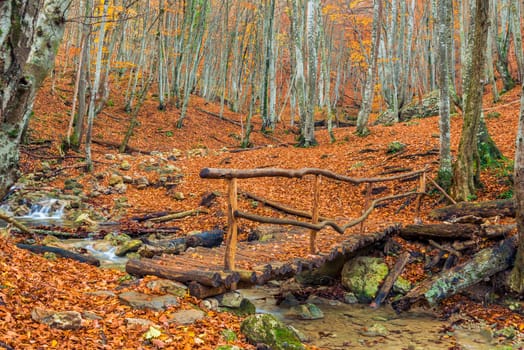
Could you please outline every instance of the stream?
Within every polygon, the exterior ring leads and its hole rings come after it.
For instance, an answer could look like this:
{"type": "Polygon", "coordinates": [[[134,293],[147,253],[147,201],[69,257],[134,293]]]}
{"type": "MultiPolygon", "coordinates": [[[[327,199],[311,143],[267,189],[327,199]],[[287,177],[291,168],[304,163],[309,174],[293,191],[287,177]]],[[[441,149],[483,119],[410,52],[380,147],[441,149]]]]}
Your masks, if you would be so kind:
{"type": "MultiPolygon", "coordinates": [[[[272,314],[299,331],[308,340],[307,344],[324,349],[337,349],[426,350],[454,349],[475,350],[504,349],[524,349],[524,343],[514,344],[505,347],[498,343],[499,339],[493,336],[488,325],[473,324],[469,325],[465,323],[450,328],[451,321],[440,321],[430,310],[417,309],[397,315],[389,306],[374,309],[362,304],[346,304],[339,301],[317,298],[312,301],[322,310],[324,318],[316,320],[300,320],[289,313],[289,309],[277,305],[274,295],[278,294],[279,288],[267,286],[258,286],[241,290],[242,295],[254,303],[258,312],[272,314]]],[[[101,261],[101,267],[122,269],[128,258],[115,256],[116,247],[112,246],[110,240],[70,239],[59,242],[64,249],[83,248],[101,261]]],[[[67,221],[63,220],[64,205],[56,200],[51,199],[34,204],[28,214],[15,218],[29,225],[68,226],[67,221]]],[[[0,209],[11,214],[5,205],[0,205],[0,209]]],[[[505,339],[506,345],[510,341],[505,339]]],[[[0,226],[5,223],[0,221],[0,226]]]]}

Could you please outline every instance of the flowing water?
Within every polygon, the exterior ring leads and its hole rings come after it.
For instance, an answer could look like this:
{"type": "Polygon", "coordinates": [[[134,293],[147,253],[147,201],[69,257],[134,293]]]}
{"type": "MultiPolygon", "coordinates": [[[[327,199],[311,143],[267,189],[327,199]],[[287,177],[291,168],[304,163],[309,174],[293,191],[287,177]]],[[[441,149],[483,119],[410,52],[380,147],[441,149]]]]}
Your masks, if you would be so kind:
{"type": "Polygon", "coordinates": [[[273,296],[278,293],[278,289],[266,287],[257,287],[241,290],[242,294],[253,302],[257,308],[257,312],[269,313],[274,315],[287,324],[292,326],[305,335],[309,340],[308,344],[325,349],[344,349],[419,350],[434,350],[453,349],[476,350],[503,349],[522,349],[523,344],[507,348],[497,348],[497,340],[492,338],[483,330],[482,326],[454,328],[449,331],[450,322],[440,320],[428,310],[418,309],[398,315],[388,306],[373,309],[366,305],[358,304],[349,305],[338,301],[316,298],[316,304],[324,314],[324,318],[316,320],[299,320],[291,315],[286,308],[282,308],[276,305],[276,301],[273,296]],[[384,330],[388,335],[378,335],[374,329],[384,330]]]}

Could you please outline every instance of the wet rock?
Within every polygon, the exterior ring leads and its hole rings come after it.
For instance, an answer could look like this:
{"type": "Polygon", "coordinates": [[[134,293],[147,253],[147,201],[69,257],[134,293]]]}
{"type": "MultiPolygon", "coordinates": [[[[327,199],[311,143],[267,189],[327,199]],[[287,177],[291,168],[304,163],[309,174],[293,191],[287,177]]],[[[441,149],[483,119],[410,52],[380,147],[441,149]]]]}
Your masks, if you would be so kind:
{"type": "Polygon", "coordinates": [[[194,322],[202,319],[205,317],[205,313],[201,310],[193,309],[190,309],[186,310],[181,310],[174,313],[172,315],[170,318],[169,322],[176,322],[174,323],[185,325],[194,323],[194,322]]]}
{"type": "Polygon", "coordinates": [[[131,238],[129,235],[121,233],[120,234],[110,233],[104,236],[104,240],[111,242],[112,245],[115,246],[119,245],[132,239],[131,238]]]}
{"type": "Polygon", "coordinates": [[[131,167],[131,166],[128,160],[123,160],[120,165],[120,169],[126,171],[130,169],[131,167]]]}
{"type": "Polygon", "coordinates": [[[220,306],[235,308],[239,308],[243,298],[242,294],[236,291],[232,291],[232,292],[225,293],[216,297],[220,306]]]}
{"type": "Polygon", "coordinates": [[[285,308],[288,307],[293,307],[299,305],[299,301],[298,300],[291,292],[288,292],[284,294],[284,299],[281,301],[280,306],[285,308]]]}
{"type": "Polygon", "coordinates": [[[80,313],[75,311],[63,311],[59,312],[51,310],[47,310],[42,308],[36,307],[31,312],[31,316],[34,321],[51,326],[49,327],[65,330],[75,330],[81,328],[82,318],[80,313]]]}
{"type": "Polygon", "coordinates": [[[244,317],[250,315],[252,315],[256,313],[256,307],[249,299],[245,298],[241,301],[239,306],[235,308],[231,307],[222,307],[218,309],[221,311],[226,311],[234,314],[238,316],[244,317]]]}
{"type": "Polygon", "coordinates": [[[148,177],[142,176],[138,178],[137,178],[135,182],[136,182],[137,188],[140,189],[147,188],[145,187],[149,186],[149,182],[147,178],[148,177]]]}
{"type": "Polygon", "coordinates": [[[290,328],[270,314],[258,314],[247,317],[241,324],[241,331],[250,343],[255,344],[266,344],[270,349],[277,350],[300,350],[305,349],[305,347],[296,335],[290,328]]]}
{"type": "Polygon", "coordinates": [[[123,178],[123,182],[126,184],[132,184],[134,181],[132,177],[128,175],[124,175],[123,178]]]}
{"type": "Polygon", "coordinates": [[[354,304],[358,303],[358,300],[354,293],[350,292],[344,294],[344,303],[349,304],[354,304]]]}
{"type": "Polygon", "coordinates": [[[215,311],[218,311],[219,307],[219,305],[218,300],[217,300],[214,298],[210,298],[204,300],[199,304],[201,308],[207,309],[215,311]]]}
{"type": "Polygon", "coordinates": [[[380,336],[384,337],[389,335],[389,332],[386,327],[381,324],[376,323],[362,332],[363,335],[371,337],[375,337],[380,336]]]}
{"type": "Polygon", "coordinates": [[[123,177],[117,174],[112,173],[109,179],[109,184],[110,186],[114,186],[118,184],[123,183],[123,177]]]}
{"type": "Polygon", "coordinates": [[[159,296],[154,296],[146,294],[133,291],[130,291],[119,294],[120,301],[136,309],[150,309],[160,311],[165,309],[170,306],[177,306],[179,305],[177,297],[169,295],[159,296]]]}
{"type": "Polygon", "coordinates": [[[305,343],[309,343],[311,340],[311,338],[301,331],[297,329],[291,325],[288,326],[299,339],[301,342],[305,343]]]}
{"type": "Polygon", "coordinates": [[[115,160],[116,158],[117,157],[113,154],[106,154],[104,155],[105,159],[110,160],[115,160]]]}
{"type": "Polygon", "coordinates": [[[360,303],[369,303],[374,299],[378,291],[379,287],[387,275],[389,270],[386,264],[380,258],[366,257],[358,257],[351,260],[344,265],[341,276],[342,284],[347,290],[354,293],[360,303]]]}
{"type": "Polygon", "coordinates": [[[188,289],[186,285],[175,281],[164,279],[157,279],[159,280],[154,280],[147,283],[147,287],[153,291],[153,292],[166,293],[180,297],[184,297],[187,293],[188,289]]]}
{"type": "Polygon", "coordinates": [[[120,257],[124,256],[128,253],[133,252],[137,252],[138,250],[142,245],[142,241],[134,239],[135,240],[131,240],[124,242],[116,249],[115,254],[116,256],[120,256],[120,257]]]}
{"type": "Polygon", "coordinates": [[[314,304],[308,303],[306,304],[298,305],[291,308],[285,315],[289,317],[294,317],[303,320],[311,320],[320,319],[324,318],[324,313],[314,304]]]}

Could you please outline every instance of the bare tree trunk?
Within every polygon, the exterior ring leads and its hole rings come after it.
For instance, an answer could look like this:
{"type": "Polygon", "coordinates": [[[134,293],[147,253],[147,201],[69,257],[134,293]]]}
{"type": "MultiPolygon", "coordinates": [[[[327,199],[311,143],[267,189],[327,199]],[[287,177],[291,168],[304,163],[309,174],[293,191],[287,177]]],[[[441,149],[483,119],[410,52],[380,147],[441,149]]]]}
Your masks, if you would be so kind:
{"type": "Polygon", "coordinates": [[[373,13],[372,38],[372,44],[370,58],[368,62],[367,72],[364,92],[362,98],[362,102],[357,119],[357,134],[362,136],[369,135],[368,122],[374,97],[374,93],[378,52],[380,43],[381,31],[382,4],[382,0],[374,0],[373,13]]]}
{"type": "Polygon", "coordinates": [[[47,0],[40,2],[24,0],[0,1],[0,199],[4,196],[18,177],[19,146],[22,140],[22,132],[26,127],[30,117],[36,92],[54,65],[54,59],[63,34],[65,19],[65,13],[70,4],[70,0],[47,0]]]}
{"type": "Polygon", "coordinates": [[[453,184],[451,190],[451,194],[455,199],[465,201],[474,199],[476,191],[476,177],[479,171],[478,134],[481,117],[483,88],[483,76],[478,74],[478,72],[484,72],[487,36],[487,32],[489,25],[489,0],[475,0],[475,8],[472,12],[473,21],[468,40],[469,40],[468,59],[469,64],[466,68],[466,73],[467,81],[465,81],[464,120],[459,148],[458,158],[454,165],[453,174],[453,184]]]}
{"type": "Polygon", "coordinates": [[[516,258],[513,269],[510,275],[509,282],[510,288],[520,294],[524,294],[524,84],[522,84],[521,101],[519,120],[518,132],[517,134],[514,176],[514,189],[517,218],[517,230],[519,233],[519,240],[516,258]]]}
{"type": "Polygon", "coordinates": [[[452,5],[452,0],[439,0],[438,10],[439,18],[438,28],[439,46],[439,74],[440,96],[440,103],[439,107],[440,113],[440,164],[438,178],[441,185],[444,189],[448,190],[451,184],[452,170],[450,120],[450,97],[449,90],[451,73],[449,64],[450,62],[449,57],[451,53],[452,37],[451,27],[452,5]]]}

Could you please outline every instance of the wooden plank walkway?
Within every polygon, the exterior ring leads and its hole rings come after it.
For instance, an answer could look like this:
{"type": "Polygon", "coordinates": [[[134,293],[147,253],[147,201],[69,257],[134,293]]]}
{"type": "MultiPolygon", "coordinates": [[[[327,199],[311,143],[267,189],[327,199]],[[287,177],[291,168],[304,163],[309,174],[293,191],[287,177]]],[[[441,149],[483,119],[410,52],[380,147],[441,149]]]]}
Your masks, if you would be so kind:
{"type": "Polygon", "coordinates": [[[316,255],[309,255],[308,248],[304,243],[308,241],[310,231],[300,228],[275,227],[274,238],[267,242],[254,241],[250,242],[239,242],[236,257],[236,271],[224,271],[224,258],[226,250],[225,245],[212,249],[200,247],[191,248],[179,255],[164,255],[150,259],[130,260],[125,268],[130,274],[141,275],[150,274],[179,281],[185,283],[191,282],[200,284],[204,288],[214,288],[218,291],[228,290],[236,288],[238,282],[243,282],[251,284],[264,284],[270,280],[276,280],[288,278],[303,271],[313,269],[343,256],[347,259],[357,254],[363,249],[374,246],[399,230],[396,226],[392,226],[382,231],[370,234],[350,234],[341,242],[316,255]]]}

